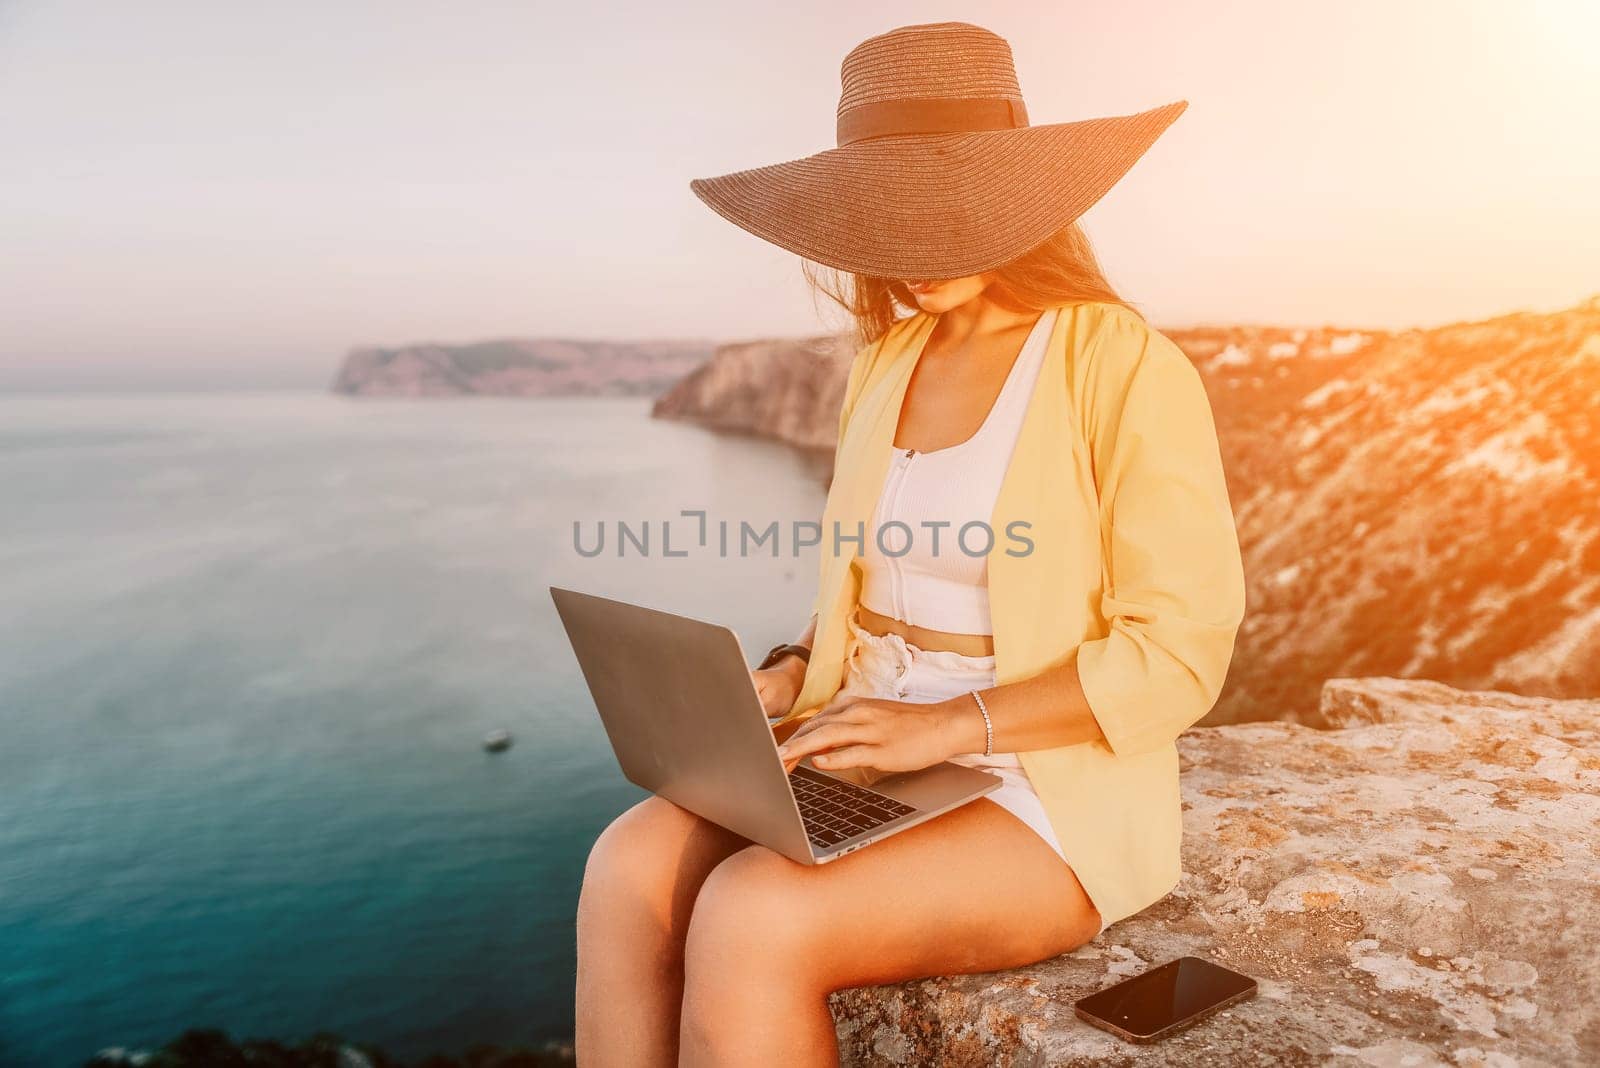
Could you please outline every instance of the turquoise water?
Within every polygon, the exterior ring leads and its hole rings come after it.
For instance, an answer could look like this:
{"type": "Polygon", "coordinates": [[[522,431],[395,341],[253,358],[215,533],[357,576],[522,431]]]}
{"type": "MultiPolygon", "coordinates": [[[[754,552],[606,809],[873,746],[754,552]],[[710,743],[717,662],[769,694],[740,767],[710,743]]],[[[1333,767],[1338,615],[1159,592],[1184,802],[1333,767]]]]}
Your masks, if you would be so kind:
{"type": "Polygon", "coordinates": [[[328,1029],[409,1058],[483,1042],[528,1044],[571,1036],[572,919],[584,853],[603,824],[642,795],[619,776],[545,589],[551,582],[629,598],[734,625],[752,655],[798,630],[814,592],[815,553],[726,557],[580,557],[571,524],[671,519],[683,508],[759,525],[816,519],[824,491],[802,459],[784,448],[650,420],[643,400],[355,402],[310,394],[0,397],[0,1065],[75,1064],[103,1045],[155,1045],[194,1025],[289,1039],[328,1029]],[[510,753],[485,755],[481,735],[503,724],[518,738],[510,753]]]}

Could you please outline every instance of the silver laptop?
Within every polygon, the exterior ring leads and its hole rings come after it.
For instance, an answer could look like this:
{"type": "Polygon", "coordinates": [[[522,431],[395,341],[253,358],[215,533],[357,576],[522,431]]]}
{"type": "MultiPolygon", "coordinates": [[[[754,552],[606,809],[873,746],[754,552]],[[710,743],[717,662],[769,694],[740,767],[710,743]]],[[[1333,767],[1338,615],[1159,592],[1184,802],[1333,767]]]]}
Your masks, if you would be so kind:
{"type": "Polygon", "coordinates": [[[998,776],[947,762],[923,770],[877,778],[868,786],[816,769],[807,758],[786,774],[740,643],[729,628],[606,598],[550,587],[553,598],[623,772],[630,781],[714,823],[801,863],[824,863],[980,797],[1002,785],[998,776]]]}

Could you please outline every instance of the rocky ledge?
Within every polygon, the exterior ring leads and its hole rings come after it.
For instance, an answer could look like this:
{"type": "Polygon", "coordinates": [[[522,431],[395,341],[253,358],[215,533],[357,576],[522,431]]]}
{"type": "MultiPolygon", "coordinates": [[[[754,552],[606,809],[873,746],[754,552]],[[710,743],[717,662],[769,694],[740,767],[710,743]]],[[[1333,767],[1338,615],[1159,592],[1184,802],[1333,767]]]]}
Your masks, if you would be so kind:
{"type": "Polygon", "coordinates": [[[1294,723],[1253,723],[1190,730],[1180,741],[1185,803],[1185,875],[1173,894],[1072,953],[1028,969],[841,992],[832,1001],[845,1062],[858,1065],[1098,1065],[1294,1064],[1514,1066],[1600,1063],[1600,701],[1557,701],[1400,678],[1330,679],[1322,691],[1316,727],[1294,723]],[[1131,1046],[1074,1018],[1072,1000],[1185,953],[1205,957],[1258,978],[1259,995],[1154,1046],[1131,1046]]]}

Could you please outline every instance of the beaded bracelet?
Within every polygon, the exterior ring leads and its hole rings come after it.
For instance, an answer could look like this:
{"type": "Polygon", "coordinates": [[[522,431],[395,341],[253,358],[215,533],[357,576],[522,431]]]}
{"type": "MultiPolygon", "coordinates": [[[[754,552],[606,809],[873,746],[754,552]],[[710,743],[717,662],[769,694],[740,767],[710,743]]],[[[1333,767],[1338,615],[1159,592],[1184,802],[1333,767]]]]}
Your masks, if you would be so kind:
{"type": "Polygon", "coordinates": [[[986,736],[986,743],[983,756],[993,756],[993,739],[994,735],[992,721],[988,710],[982,697],[975,689],[970,692],[975,700],[985,722],[986,736]]]}

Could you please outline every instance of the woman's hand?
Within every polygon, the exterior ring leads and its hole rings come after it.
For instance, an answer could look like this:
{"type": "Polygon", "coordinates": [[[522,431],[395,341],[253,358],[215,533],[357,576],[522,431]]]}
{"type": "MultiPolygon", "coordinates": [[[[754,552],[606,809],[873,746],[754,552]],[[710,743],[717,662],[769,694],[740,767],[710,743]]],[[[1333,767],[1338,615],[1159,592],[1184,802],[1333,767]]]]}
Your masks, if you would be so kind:
{"type": "Polygon", "coordinates": [[[763,708],[768,718],[774,718],[787,714],[793,705],[803,684],[807,664],[797,656],[790,655],[769,669],[752,671],[752,677],[763,708]]]}
{"type": "Polygon", "coordinates": [[[778,748],[788,772],[802,759],[811,755],[816,768],[833,771],[854,768],[868,768],[886,772],[911,771],[929,767],[957,754],[983,751],[986,735],[982,718],[972,698],[964,696],[941,702],[913,703],[851,695],[839,697],[806,721],[778,748]]]}

